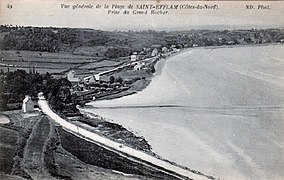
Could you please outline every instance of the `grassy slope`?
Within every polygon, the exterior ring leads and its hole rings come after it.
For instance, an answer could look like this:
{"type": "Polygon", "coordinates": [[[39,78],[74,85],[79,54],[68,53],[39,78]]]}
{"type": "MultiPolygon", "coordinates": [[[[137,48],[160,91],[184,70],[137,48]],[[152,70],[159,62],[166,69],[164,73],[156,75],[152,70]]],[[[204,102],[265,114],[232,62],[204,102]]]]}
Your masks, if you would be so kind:
{"type": "Polygon", "coordinates": [[[23,161],[23,166],[27,173],[31,175],[33,177],[38,177],[43,176],[45,170],[43,158],[44,153],[45,149],[45,141],[46,143],[48,136],[49,138],[50,126],[49,121],[47,117],[41,117],[34,127],[32,132],[28,140],[27,139],[27,144],[25,148],[24,156],[23,161]]]}
{"type": "MultiPolygon", "coordinates": [[[[57,179],[55,178],[64,179],[80,179],[84,176],[84,179],[126,179],[124,176],[105,169],[87,164],[81,161],[61,147],[58,136],[55,130],[53,123],[51,123],[47,117],[38,115],[31,117],[26,117],[19,111],[11,111],[7,112],[2,112],[11,119],[11,123],[0,126],[0,179],[23,179],[19,176],[26,178],[36,178],[57,179]]],[[[129,176],[127,179],[143,179],[141,176],[129,176]]]]}
{"type": "Polygon", "coordinates": [[[87,141],[83,141],[79,138],[59,128],[59,132],[61,139],[62,147],[67,150],[74,155],[84,162],[101,167],[118,171],[129,174],[133,174],[140,175],[153,179],[176,179],[173,177],[165,174],[156,169],[147,167],[130,160],[111,151],[105,149],[95,144],[91,143],[87,141]]]}
{"type": "Polygon", "coordinates": [[[0,127],[0,168],[0,172],[5,173],[11,173],[13,168],[14,160],[13,160],[17,146],[17,144],[18,132],[14,130],[2,127],[0,127]]]}

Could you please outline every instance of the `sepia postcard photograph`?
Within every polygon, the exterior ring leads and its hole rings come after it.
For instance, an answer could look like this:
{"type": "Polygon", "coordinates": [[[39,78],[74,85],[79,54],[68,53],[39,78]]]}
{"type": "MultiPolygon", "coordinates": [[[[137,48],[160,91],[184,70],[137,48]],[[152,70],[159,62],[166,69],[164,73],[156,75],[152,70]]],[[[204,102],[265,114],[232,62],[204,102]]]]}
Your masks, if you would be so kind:
{"type": "Polygon", "coordinates": [[[185,180],[284,180],[284,1],[251,0],[247,1],[202,0],[22,0],[0,0],[0,179],[9,180],[185,180]]]}

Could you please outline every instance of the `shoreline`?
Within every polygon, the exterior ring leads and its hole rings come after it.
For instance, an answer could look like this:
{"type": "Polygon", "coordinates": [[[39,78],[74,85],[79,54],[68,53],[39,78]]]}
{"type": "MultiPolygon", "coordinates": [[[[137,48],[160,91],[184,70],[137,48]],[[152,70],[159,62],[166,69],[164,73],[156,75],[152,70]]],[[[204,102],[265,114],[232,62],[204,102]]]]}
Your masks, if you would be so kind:
{"type": "MultiPolygon", "coordinates": [[[[223,46],[211,46],[205,47],[187,48],[180,51],[181,52],[174,53],[167,57],[159,60],[155,63],[155,70],[157,70],[153,74],[148,85],[139,90],[141,91],[140,92],[147,88],[150,83],[152,82],[152,80],[161,74],[167,62],[176,56],[180,55],[180,54],[199,49],[214,49],[227,48],[231,48],[238,47],[236,48],[245,47],[265,46],[276,45],[284,45],[280,43],[272,43],[270,44],[266,44],[246,45],[237,45],[227,46],[229,45],[223,46]]],[[[100,114],[91,113],[87,111],[84,110],[87,109],[92,109],[97,107],[89,104],[96,101],[91,101],[82,106],[79,106],[77,107],[79,111],[83,116],[90,117],[90,119],[96,118],[98,117],[105,121],[113,124],[117,124],[123,127],[123,126],[119,124],[112,119],[108,119],[104,117],[99,115],[100,114]]],[[[121,96],[115,98],[109,99],[103,99],[95,100],[98,101],[103,101],[107,100],[108,101],[132,95],[138,93],[136,92],[137,93],[132,93],[121,96]]],[[[123,128],[125,128],[130,132],[135,134],[135,136],[143,136],[143,134],[139,134],[136,132],[132,130],[130,130],[125,127],[123,128]]],[[[151,144],[149,144],[149,145],[152,149],[151,144]]],[[[146,138],[145,140],[147,142],[148,142],[146,138]]],[[[155,152],[152,153],[156,154],[155,152]]]]}
{"type": "MultiPolygon", "coordinates": [[[[151,73],[150,77],[149,77],[145,79],[142,78],[132,84],[132,86],[128,89],[127,90],[112,94],[107,95],[96,99],[95,101],[98,101],[111,100],[118,99],[123,97],[132,95],[142,91],[147,88],[152,81],[155,77],[160,75],[167,61],[176,56],[182,53],[189,51],[194,50],[193,48],[185,48],[181,50],[170,55],[166,57],[159,57],[159,59],[157,60],[155,60],[154,65],[155,72],[153,73],[151,73]]],[[[83,106],[81,106],[82,108],[92,106],[87,104],[93,102],[95,102],[92,100],[85,102],[83,106]]]]}
{"type": "MultiPolygon", "coordinates": [[[[130,88],[127,90],[113,94],[107,95],[101,98],[99,98],[96,100],[95,101],[101,101],[118,99],[123,97],[132,95],[144,90],[145,89],[146,89],[155,77],[160,75],[161,74],[163,69],[167,62],[169,60],[174,57],[186,52],[201,49],[212,49],[212,50],[224,48],[233,48],[252,47],[263,46],[280,45],[284,45],[283,43],[269,43],[265,44],[240,44],[232,45],[212,46],[205,46],[193,47],[185,48],[177,52],[170,55],[168,57],[162,58],[155,63],[154,68],[155,66],[155,71],[152,75],[147,81],[144,85],[139,87],[138,89],[132,90],[130,88]]],[[[89,103],[94,102],[93,100],[86,102],[83,107],[95,107],[91,105],[88,105],[89,103]]]]}
{"type": "MultiPolygon", "coordinates": [[[[233,70],[235,66],[237,68],[241,65],[247,65],[245,64],[247,61],[250,66],[240,66],[244,69],[240,72],[244,72],[248,71],[247,68],[251,68],[253,72],[258,70],[261,72],[259,68],[264,67],[260,65],[267,65],[271,64],[271,69],[278,66],[279,61],[275,61],[270,57],[276,57],[281,58],[281,54],[278,54],[279,50],[283,49],[283,44],[269,44],[271,45],[263,46],[242,46],[242,48],[236,48],[220,49],[215,51],[211,51],[212,48],[207,48],[203,51],[199,50],[195,51],[188,56],[186,55],[188,54],[181,55],[184,59],[185,60],[181,60],[181,58],[177,57],[176,60],[178,60],[179,64],[177,65],[174,63],[168,62],[169,64],[164,68],[166,72],[162,74],[166,74],[180,71],[176,71],[182,68],[178,68],[184,66],[184,70],[180,73],[172,74],[178,76],[176,75],[182,76],[182,74],[186,74],[188,72],[188,76],[193,77],[189,82],[186,78],[183,82],[183,84],[187,84],[187,89],[191,92],[196,92],[200,89],[202,90],[200,94],[197,94],[197,97],[203,98],[202,95],[207,95],[203,93],[208,91],[210,95],[211,88],[209,86],[212,84],[208,83],[204,83],[196,84],[190,83],[193,82],[198,78],[203,77],[205,82],[210,82],[214,83],[215,78],[210,79],[206,81],[206,77],[210,77],[208,75],[212,74],[214,78],[215,73],[219,73],[215,76],[219,77],[224,74],[222,73],[224,72],[228,72],[228,77],[232,77],[232,79],[235,78],[240,77],[240,86],[245,85],[247,84],[244,84],[248,81],[247,79],[251,80],[250,76],[247,78],[242,75],[244,74],[233,73],[235,72],[230,72],[230,68],[228,71],[225,71],[226,69],[224,68],[231,67],[233,70]],[[210,65],[215,58],[216,60],[216,64],[221,64],[222,62],[224,66],[216,66],[220,68],[218,68],[210,67],[210,65]],[[206,63],[200,63],[197,61],[203,57],[207,60],[206,63]],[[209,73],[206,73],[207,76],[203,76],[202,67],[204,67],[204,69],[209,71],[209,73]],[[187,71],[191,64],[194,68],[192,71],[187,71]],[[267,49],[267,56],[263,57],[262,52],[266,52],[267,49]],[[255,66],[258,62],[263,62],[263,64],[258,65],[261,67],[255,66]],[[201,88],[203,87],[209,87],[209,88],[204,89],[204,92],[201,88]],[[235,62],[234,66],[230,66],[230,63],[234,63],[235,62]],[[168,68],[172,71],[167,72],[168,68]],[[177,68],[169,68],[170,67],[179,67],[177,68]],[[213,72],[217,69],[220,71],[213,72]],[[201,71],[201,73],[200,74],[196,71],[201,71]],[[198,75],[200,75],[195,77],[196,73],[198,75]],[[241,54],[242,55],[244,56],[240,58],[241,54]],[[187,60],[191,59],[191,61],[187,61],[187,60]],[[205,58],[203,55],[205,55],[206,54],[205,58]],[[198,55],[196,54],[194,53],[198,53],[198,55]],[[229,56],[232,55],[232,57],[229,56]],[[217,58],[220,57],[220,59],[217,58]],[[172,65],[174,66],[169,66],[172,65]]],[[[111,111],[113,110],[111,109],[105,111],[103,110],[97,110],[95,109],[91,112],[97,112],[99,115],[100,111],[102,116],[105,115],[104,117],[112,118],[115,122],[119,122],[127,127],[133,128],[135,131],[139,131],[140,133],[140,129],[144,129],[144,125],[142,123],[145,123],[147,127],[145,131],[141,131],[141,135],[146,135],[146,139],[155,138],[153,135],[157,136],[154,132],[152,136],[152,133],[151,126],[155,129],[161,127],[161,124],[166,123],[165,119],[169,118],[169,123],[175,123],[170,116],[161,116],[158,114],[157,116],[153,116],[147,115],[146,114],[151,113],[146,109],[145,111],[140,109],[132,111],[131,108],[129,111],[122,108],[123,109],[111,111]],[[160,126],[157,122],[159,118],[158,116],[162,117],[160,123],[161,121],[160,126]],[[141,126],[137,125],[138,123],[139,125],[139,119],[143,120],[141,122],[141,126]],[[118,116],[121,114],[122,118],[118,116]],[[153,121],[153,125],[150,122],[153,121]],[[137,128],[135,130],[135,124],[137,128]],[[155,124],[158,126],[153,126],[155,124]],[[144,117],[143,114],[145,114],[145,115],[144,117]],[[125,112],[125,114],[122,113],[125,112]],[[157,117],[156,119],[154,118],[157,117]]],[[[205,112],[204,118],[200,116],[203,116],[199,111],[198,114],[200,117],[195,117],[195,113],[190,114],[187,118],[189,121],[192,117],[192,121],[187,122],[182,117],[176,119],[184,120],[181,122],[186,122],[186,123],[188,127],[188,129],[192,129],[196,126],[198,130],[192,135],[199,135],[195,137],[198,137],[203,138],[206,143],[210,143],[212,141],[205,141],[206,139],[204,137],[207,137],[207,134],[203,137],[202,134],[199,134],[200,130],[205,129],[207,123],[217,124],[216,126],[214,125],[210,126],[208,134],[209,138],[210,138],[211,134],[213,138],[215,134],[218,138],[218,133],[210,132],[210,130],[214,131],[215,126],[218,130],[219,128],[221,133],[227,133],[226,129],[231,127],[222,124],[226,124],[226,120],[222,123],[222,119],[223,115],[224,114],[224,119],[227,119],[231,121],[232,121],[232,125],[234,120],[238,120],[241,119],[237,116],[246,116],[246,112],[241,110],[232,110],[232,114],[230,109],[227,111],[225,113],[217,113],[218,117],[216,119],[215,114],[214,112],[211,118],[211,115],[207,117],[207,113],[205,112]],[[199,123],[201,120],[207,122],[203,124],[199,123]],[[221,114],[222,117],[219,118],[219,114],[221,114]],[[200,127],[199,127],[196,125],[200,125],[200,127]],[[190,124],[192,123],[193,125],[190,124]]],[[[139,98],[130,98],[125,101],[112,101],[104,103],[99,104],[101,103],[95,104],[98,108],[101,106],[108,106],[112,108],[112,107],[116,106],[116,103],[118,104],[117,106],[122,105],[126,106],[132,102],[135,104],[138,102],[134,100],[139,100],[139,98]],[[130,101],[133,100],[135,101],[130,101]]],[[[259,102],[259,104],[247,103],[246,106],[242,106],[242,104],[238,104],[239,106],[245,108],[243,109],[247,109],[247,113],[249,114],[253,111],[254,113],[265,111],[267,111],[263,109],[257,110],[256,111],[248,108],[251,107],[255,107],[255,109],[257,105],[262,105],[262,103],[267,101],[263,101],[263,99],[256,99],[254,94],[253,96],[248,96],[253,100],[259,102]]],[[[194,158],[199,157],[199,155],[202,155],[202,151],[199,151],[194,149],[193,153],[189,153],[189,158],[183,158],[190,163],[191,157],[192,156],[194,160],[194,158]],[[196,156],[194,155],[195,153],[196,151],[196,156]]],[[[204,157],[208,156],[205,154],[209,154],[208,157],[212,156],[212,159],[216,158],[215,162],[225,162],[221,159],[224,157],[220,158],[217,156],[215,157],[209,153],[208,152],[205,147],[204,150],[204,157]]],[[[181,135],[181,133],[178,133],[178,136],[182,137],[178,144],[180,144],[180,142],[185,142],[184,146],[187,147],[187,145],[190,146],[190,139],[189,141],[185,140],[181,140],[185,137],[187,137],[187,134],[181,135]]],[[[235,85],[226,89],[224,89],[224,87],[218,85],[226,84],[226,83],[228,79],[223,79],[224,83],[217,84],[216,86],[222,87],[221,90],[226,90],[230,89],[231,90],[236,87],[239,85],[235,85]]],[[[155,90],[151,88],[145,93],[141,94],[140,98],[144,99],[147,95],[151,97],[151,91],[155,92],[155,90]]],[[[230,174],[226,174],[226,169],[223,173],[222,169],[217,169],[221,166],[216,165],[216,169],[220,175],[221,176],[229,176],[230,174]]],[[[282,97],[280,95],[282,94],[277,94],[279,98],[273,98],[271,103],[272,107],[275,104],[273,103],[278,104],[278,103],[282,97]]],[[[202,105],[206,106],[207,105],[214,108],[217,104],[212,103],[212,101],[204,101],[202,105]]],[[[271,75],[279,75],[281,72],[281,66],[278,67],[280,68],[274,68],[275,72],[268,73],[271,75]]],[[[224,166],[228,169],[227,173],[228,172],[232,171],[231,175],[232,174],[239,175],[236,171],[235,169],[230,169],[230,167],[228,167],[224,166]]],[[[253,85],[258,83],[261,82],[261,86],[263,81],[259,81],[259,80],[260,79],[256,78],[252,81],[253,85]]],[[[199,163],[198,159],[196,158],[197,160],[193,163],[195,163],[199,165],[195,166],[196,167],[200,166],[209,167],[207,166],[202,164],[202,161],[200,161],[200,165],[197,163],[199,163]]],[[[174,152],[175,146],[172,145],[174,144],[169,144],[169,146],[172,146],[171,151],[165,151],[165,153],[164,154],[168,152],[174,152]]],[[[264,95],[265,98],[271,91],[267,89],[262,90],[266,93],[264,95]]],[[[263,91],[259,92],[258,91],[255,86],[252,86],[252,89],[255,89],[257,95],[263,91]]],[[[242,172],[245,167],[241,166],[236,168],[242,172]]],[[[242,143],[238,144],[238,142],[234,142],[235,144],[233,145],[237,145],[241,147],[244,147],[242,143]]],[[[233,91],[227,91],[229,95],[227,96],[230,97],[230,95],[236,93],[233,91]]],[[[254,138],[253,133],[251,137],[250,135],[249,137],[250,133],[246,134],[248,138],[254,138]]],[[[186,101],[190,104],[196,105],[194,101],[186,101]]],[[[250,119],[253,117],[246,117],[249,121],[253,121],[253,123],[255,119],[250,119]]],[[[150,99],[145,99],[145,101],[143,101],[146,105],[149,104],[147,100],[149,100],[150,99]]],[[[168,137],[166,136],[162,136],[160,133],[159,135],[161,139],[159,139],[160,142],[163,137],[168,137]]],[[[223,153],[223,151],[218,149],[217,150],[215,149],[218,153],[223,153]]],[[[230,146],[232,144],[228,144],[224,143],[224,147],[230,146]]],[[[151,145],[155,148],[155,143],[152,144],[152,141],[149,141],[151,145]]],[[[232,104],[231,106],[227,104],[227,107],[231,107],[237,104],[232,104]]],[[[257,116],[257,120],[265,120],[264,118],[258,118],[257,116]]],[[[271,86],[272,84],[268,87],[275,88],[276,90],[276,86],[271,86]]],[[[166,94],[163,94],[163,98],[167,98],[166,94]]],[[[245,175],[246,175],[243,171],[240,176],[245,175]]],[[[160,100],[156,100],[157,104],[159,104],[160,100]]],[[[233,139],[228,138],[228,139],[232,141],[236,139],[231,138],[233,139]]],[[[222,97],[223,92],[222,94],[217,94],[217,95],[222,97]]],[[[204,171],[203,167],[201,168],[196,168],[200,170],[202,169],[204,171]]],[[[158,87],[162,87],[163,89],[163,86],[158,86],[157,85],[157,89],[159,89],[158,87]]],[[[157,94],[153,93],[153,98],[157,94]]],[[[248,151],[249,153],[253,152],[253,150],[248,151]]],[[[211,143],[210,145],[212,146],[213,151],[214,149],[214,148],[211,143]]],[[[162,146],[160,146],[162,150],[162,148],[167,149],[162,146]]],[[[184,149],[185,154],[186,153],[187,149],[184,149]]],[[[156,84],[160,85],[163,83],[158,83],[156,84]]],[[[166,85],[164,89],[168,89],[166,85]]],[[[229,98],[225,96],[225,100],[229,98]]],[[[172,113],[174,118],[175,113],[172,113]]],[[[243,126],[244,130],[247,127],[243,126]]],[[[185,97],[188,95],[184,93],[185,97]]],[[[238,102],[237,98],[239,97],[236,97],[236,101],[238,102]]],[[[227,139],[227,137],[222,137],[220,138],[225,138],[227,139]]],[[[164,145],[161,143],[157,145],[164,145]]],[[[171,85],[172,84],[174,83],[170,81],[171,85]]],[[[281,91],[281,88],[277,89],[281,91]]],[[[237,131],[235,132],[234,130],[234,133],[238,133],[237,131]]],[[[231,101],[235,102],[234,99],[231,101]]],[[[214,84],[213,83],[213,87],[215,87],[214,84]]],[[[218,87],[216,91],[219,90],[218,87]]],[[[217,137],[216,139],[220,141],[217,137]]],[[[165,81],[161,81],[159,82],[163,82],[165,81]]],[[[212,93],[212,95],[216,95],[214,94],[212,93]]],[[[212,96],[210,97],[214,97],[216,96],[212,96]]],[[[181,112],[183,111],[179,111],[177,112],[181,112]]],[[[181,126],[182,130],[183,126],[181,126]]],[[[226,92],[224,91],[225,95],[226,92]]],[[[277,118],[274,119],[277,120],[277,118]]],[[[164,80],[166,79],[161,79],[164,80]]],[[[221,92],[223,91],[218,91],[221,92]]],[[[148,101],[151,102],[153,101],[148,101]]],[[[156,114],[155,110],[154,111],[156,114]]],[[[261,121],[264,122],[266,121],[261,121]]],[[[254,132],[257,133],[259,132],[254,132]]],[[[194,142],[196,141],[191,141],[194,142]]],[[[156,151],[159,152],[161,151],[156,151]]],[[[171,154],[173,153],[168,153],[171,154]]],[[[186,157],[188,156],[183,156],[186,157]]],[[[181,161],[176,161],[179,162],[181,161]]],[[[210,161],[213,162],[215,161],[210,161]]]]}
{"type": "Polygon", "coordinates": [[[156,154],[152,151],[152,147],[151,146],[144,137],[140,136],[136,133],[130,130],[129,130],[121,125],[111,121],[101,116],[87,112],[83,110],[79,109],[80,112],[83,116],[84,117],[72,118],[72,120],[67,120],[80,127],[86,129],[99,135],[121,144],[131,147],[135,149],[140,150],[150,155],[151,155],[155,156],[156,154]]]}

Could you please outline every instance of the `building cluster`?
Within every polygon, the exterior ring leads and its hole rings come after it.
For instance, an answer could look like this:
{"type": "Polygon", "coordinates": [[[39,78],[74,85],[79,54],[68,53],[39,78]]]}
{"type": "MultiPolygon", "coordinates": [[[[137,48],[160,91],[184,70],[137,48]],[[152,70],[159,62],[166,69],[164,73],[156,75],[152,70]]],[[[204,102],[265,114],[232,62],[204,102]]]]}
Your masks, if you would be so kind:
{"type": "Polygon", "coordinates": [[[94,100],[99,97],[116,92],[125,90],[131,87],[129,85],[138,79],[126,81],[128,80],[123,81],[120,77],[116,79],[112,76],[110,74],[123,70],[130,70],[134,71],[147,70],[152,70],[155,63],[161,58],[167,57],[172,54],[180,51],[180,47],[175,45],[167,47],[160,45],[155,44],[148,48],[144,48],[141,52],[133,52],[130,56],[129,61],[118,67],[114,67],[113,69],[108,70],[95,74],[80,78],[76,74],[74,70],[70,70],[67,75],[67,79],[72,83],[71,93],[76,95],[81,100],[94,100]],[[100,78],[104,75],[109,75],[110,80],[108,81],[104,81],[100,78]]]}

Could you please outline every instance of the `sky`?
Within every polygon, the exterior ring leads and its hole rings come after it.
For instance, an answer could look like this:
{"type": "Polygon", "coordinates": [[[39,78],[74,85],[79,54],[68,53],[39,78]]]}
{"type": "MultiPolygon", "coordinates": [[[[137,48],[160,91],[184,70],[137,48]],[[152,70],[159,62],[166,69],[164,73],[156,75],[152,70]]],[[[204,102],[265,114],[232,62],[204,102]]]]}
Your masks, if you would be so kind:
{"type": "Polygon", "coordinates": [[[229,1],[175,1],[163,0],[157,1],[153,0],[141,1],[117,0],[113,1],[93,0],[1,0],[0,23],[5,24],[31,26],[43,26],[66,27],[87,28],[107,30],[131,30],[150,29],[167,30],[176,29],[183,30],[203,27],[208,28],[229,27],[233,28],[244,27],[248,28],[267,27],[283,27],[284,23],[284,1],[229,1]],[[168,15],[150,15],[148,10],[148,15],[132,15],[134,14],[125,15],[121,14],[117,15],[112,15],[108,14],[108,10],[115,10],[113,9],[78,9],[72,10],[73,5],[78,4],[91,4],[95,7],[99,4],[103,6],[106,4],[110,5],[114,4],[127,6],[130,4],[136,5],[147,4],[153,4],[168,5],[172,4],[183,5],[218,5],[219,10],[194,10],[190,9],[178,10],[169,10],[168,15]],[[257,5],[269,5],[271,10],[261,10],[257,9],[257,5]],[[61,4],[70,4],[70,9],[61,8],[61,4]],[[253,5],[256,9],[246,9],[246,5],[253,5]],[[11,9],[7,8],[8,4],[13,6],[11,9]]]}

